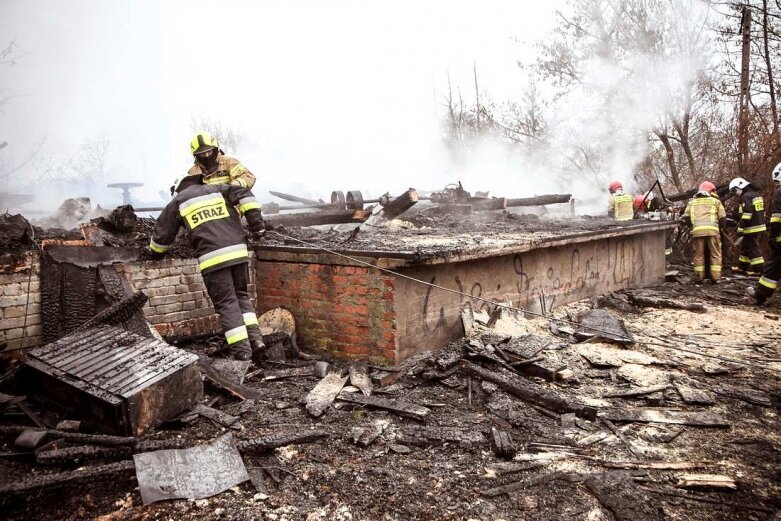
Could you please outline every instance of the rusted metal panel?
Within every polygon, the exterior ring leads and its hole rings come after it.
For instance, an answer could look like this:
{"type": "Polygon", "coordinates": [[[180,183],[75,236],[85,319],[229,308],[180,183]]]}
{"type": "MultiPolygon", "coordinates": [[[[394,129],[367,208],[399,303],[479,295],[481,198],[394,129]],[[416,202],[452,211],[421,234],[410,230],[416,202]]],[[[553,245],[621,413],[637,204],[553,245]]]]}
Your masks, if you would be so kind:
{"type": "Polygon", "coordinates": [[[203,385],[197,365],[197,356],[155,339],[146,338],[112,326],[102,325],[66,337],[29,352],[27,364],[31,374],[31,383],[46,399],[84,414],[84,420],[107,432],[136,436],[189,408],[203,396],[203,385]]]}

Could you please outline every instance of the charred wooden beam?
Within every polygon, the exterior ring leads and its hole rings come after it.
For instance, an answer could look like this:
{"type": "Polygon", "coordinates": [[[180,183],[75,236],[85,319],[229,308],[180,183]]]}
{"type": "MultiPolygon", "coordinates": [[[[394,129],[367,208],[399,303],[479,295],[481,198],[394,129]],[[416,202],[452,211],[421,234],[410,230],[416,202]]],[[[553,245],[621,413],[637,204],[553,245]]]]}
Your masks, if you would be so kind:
{"type": "Polygon", "coordinates": [[[418,202],[419,198],[415,189],[411,188],[405,192],[386,203],[383,207],[382,216],[387,219],[393,219],[401,215],[418,202]]]}
{"type": "Polygon", "coordinates": [[[137,291],[131,296],[122,299],[99,313],[78,327],[74,332],[80,332],[100,324],[118,325],[124,322],[131,320],[143,307],[149,298],[141,291],[137,291]]]}
{"type": "Polygon", "coordinates": [[[399,400],[393,400],[381,398],[374,396],[344,394],[337,396],[339,400],[361,405],[384,409],[397,414],[422,421],[430,413],[430,409],[416,404],[399,400]]]}
{"type": "Polygon", "coordinates": [[[133,461],[129,460],[94,467],[36,477],[19,481],[13,481],[0,485],[0,497],[25,496],[39,491],[55,489],[65,486],[105,481],[109,479],[114,480],[122,478],[130,478],[134,476],[135,468],[133,461]]]}
{"type": "Polygon", "coordinates": [[[330,433],[323,430],[311,430],[302,432],[288,433],[284,433],[261,437],[251,440],[240,441],[236,443],[237,449],[242,452],[255,451],[266,451],[293,444],[297,444],[310,443],[328,437],[330,433]]]}
{"type": "Polygon", "coordinates": [[[266,222],[274,226],[281,226],[290,227],[303,226],[324,225],[346,223],[362,223],[371,215],[371,211],[361,210],[324,210],[326,211],[308,212],[302,212],[287,214],[273,215],[265,217],[266,222]]]}
{"type": "Polygon", "coordinates": [[[490,371],[480,366],[467,361],[461,361],[461,369],[468,374],[494,383],[511,394],[523,400],[546,408],[559,413],[568,413],[573,412],[580,417],[591,420],[596,418],[597,410],[593,407],[587,406],[561,397],[546,389],[530,380],[511,375],[506,375],[490,371]]]}
{"type": "Polygon", "coordinates": [[[468,199],[468,204],[472,206],[474,210],[502,210],[508,208],[508,199],[504,198],[480,198],[474,197],[468,199]]]}
{"type": "Polygon", "coordinates": [[[571,198],[571,194],[550,194],[548,195],[544,195],[525,198],[513,198],[507,199],[507,207],[518,207],[539,206],[553,204],[561,204],[570,202],[571,198]]]}
{"type": "MultiPolygon", "coordinates": [[[[96,434],[89,434],[69,432],[53,429],[46,429],[47,435],[51,438],[61,438],[75,442],[108,446],[135,445],[139,438],[96,434]]],[[[0,426],[0,435],[17,435],[30,427],[26,426],[0,426]]]]}
{"type": "Polygon", "coordinates": [[[202,375],[214,385],[243,400],[251,399],[258,400],[262,398],[261,394],[258,390],[236,383],[217,371],[211,366],[211,362],[205,358],[198,361],[198,365],[202,375]]]}

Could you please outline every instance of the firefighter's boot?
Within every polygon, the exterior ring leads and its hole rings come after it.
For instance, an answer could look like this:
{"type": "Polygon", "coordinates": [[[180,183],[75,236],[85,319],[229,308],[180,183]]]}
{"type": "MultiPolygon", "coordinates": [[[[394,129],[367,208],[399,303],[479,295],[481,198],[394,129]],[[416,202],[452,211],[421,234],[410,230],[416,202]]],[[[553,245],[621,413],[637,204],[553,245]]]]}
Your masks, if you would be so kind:
{"type": "Polygon", "coordinates": [[[252,356],[252,348],[250,344],[249,340],[245,339],[235,343],[230,346],[230,350],[232,355],[235,360],[244,361],[251,360],[252,356]]]}
{"type": "Polygon", "coordinates": [[[263,358],[265,354],[266,347],[264,343],[260,329],[257,325],[247,326],[248,336],[252,351],[253,356],[257,358],[263,358]]]}

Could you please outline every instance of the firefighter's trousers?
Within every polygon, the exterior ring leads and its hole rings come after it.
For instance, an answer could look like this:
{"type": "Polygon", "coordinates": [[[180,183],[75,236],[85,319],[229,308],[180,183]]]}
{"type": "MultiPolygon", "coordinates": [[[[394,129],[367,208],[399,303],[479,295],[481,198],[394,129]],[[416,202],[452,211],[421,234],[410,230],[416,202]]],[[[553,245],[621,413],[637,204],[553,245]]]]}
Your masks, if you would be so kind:
{"type": "Polygon", "coordinates": [[[760,250],[759,240],[762,235],[761,233],[744,235],[740,245],[739,260],[739,268],[743,271],[749,271],[762,273],[765,263],[761,249],[760,250]]]}
{"type": "Polygon", "coordinates": [[[248,280],[248,263],[242,263],[206,273],[203,277],[209,296],[220,318],[220,322],[227,342],[233,352],[251,352],[250,341],[254,343],[258,341],[262,344],[262,339],[256,315],[247,290],[248,280]]]}
{"type": "Polygon", "coordinates": [[[781,244],[779,244],[774,251],[771,251],[770,258],[766,264],[758,283],[756,290],[757,298],[763,301],[770,297],[777,288],[781,277],[781,244]]]}
{"type": "Polygon", "coordinates": [[[693,266],[696,277],[701,280],[706,278],[706,264],[709,271],[709,275],[712,280],[719,280],[721,276],[722,262],[721,240],[720,235],[713,235],[715,236],[697,237],[692,237],[693,251],[693,266]]]}

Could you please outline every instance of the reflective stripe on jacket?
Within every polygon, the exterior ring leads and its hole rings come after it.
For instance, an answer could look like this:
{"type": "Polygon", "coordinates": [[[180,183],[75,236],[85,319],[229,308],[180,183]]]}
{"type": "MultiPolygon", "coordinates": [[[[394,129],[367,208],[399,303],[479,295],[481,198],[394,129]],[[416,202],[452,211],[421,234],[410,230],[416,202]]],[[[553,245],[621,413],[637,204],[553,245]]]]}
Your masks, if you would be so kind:
{"type": "Polygon", "coordinates": [[[608,211],[613,213],[613,218],[618,221],[632,220],[634,211],[633,206],[634,199],[631,195],[622,193],[620,194],[615,194],[610,197],[608,205],[608,211]]]}
{"type": "Polygon", "coordinates": [[[774,195],[771,209],[771,213],[769,227],[769,231],[770,241],[773,242],[781,243],[781,186],[779,186],[774,195]]]}
{"type": "Polygon", "coordinates": [[[764,201],[760,193],[754,190],[748,190],[743,192],[738,207],[738,222],[737,235],[744,235],[760,233],[766,231],[764,208],[764,201]]]}
{"type": "Polygon", "coordinates": [[[217,167],[211,172],[206,173],[202,167],[197,163],[192,166],[188,172],[188,175],[195,175],[204,174],[203,181],[206,184],[232,184],[243,188],[250,189],[253,187],[256,179],[254,175],[235,158],[219,153],[217,161],[217,167]]]}
{"type": "Polygon", "coordinates": [[[708,195],[698,194],[689,202],[684,213],[684,218],[689,218],[692,226],[692,237],[698,237],[719,235],[719,220],[726,218],[726,213],[722,203],[716,198],[708,195]]]}
{"type": "Polygon", "coordinates": [[[150,242],[150,248],[156,253],[164,253],[169,249],[182,225],[188,230],[190,242],[198,259],[200,271],[203,273],[245,262],[249,256],[239,213],[243,214],[249,223],[254,224],[262,220],[260,206],[250,191],[234,185],[222,184],[220,185],[194,185],[183,190],[164,208],[157,220],[153,237],[150,242]]]}

